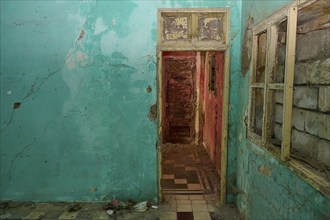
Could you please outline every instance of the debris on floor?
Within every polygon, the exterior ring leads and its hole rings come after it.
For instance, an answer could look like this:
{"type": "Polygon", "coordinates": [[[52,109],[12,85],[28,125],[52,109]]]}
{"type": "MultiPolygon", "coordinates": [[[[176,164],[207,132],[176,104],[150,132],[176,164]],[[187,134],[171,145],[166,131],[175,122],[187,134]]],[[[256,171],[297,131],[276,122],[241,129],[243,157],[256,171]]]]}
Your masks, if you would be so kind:
{"type": "MultiPolygon", "coordinates": [[[[142,204],[148,206],[145,212],[139,212],[134,209],[134,205],[130,205],[128,209],[119,210],[105,209],[103,208],[112,203],[79,203],[81,208],[77,211],[68,212],[68,207],[75,204],[61,202],[49,203],[38,203],[26,202],[22,203],[14,202],[0,202],[0,219],[50,219],[54,220],[59,219],[93,219],[100,220],[98,219],[137,220],[141,219],[145,220],[166,219],[174,217],[170,219],[180,219],[175,217],[185,214],[195,217],[189,219],[201,219],[201,217],[208,217],[202,219],[207,219],[238,220],[243,219],[239,214],[235,206],[220,206],[216,204],[216,198],[212,195],[166,195],[166,199],[167,203],[161,204],[154,204],[151,202],[142,202],[142,204]],[[147,204],[151,204],[150,208],[147,204]],[[156,209],[151,207],[158,207],[156,209]]],[[[117,206],[120,207],[120,202],[117,206]]]]}
{"type": "Polygon", "coordinates": [[[145,212],[147,209],[147,201],[143,201],[145,202],[141,202],[135,205],[134,208],[136,211],[141,212],[145,212]]]}
{"type": "Polygon", "coordinates": [[[70,204],[67,208],[68,212],[72,212],[79,211],[81,209],[81,205],[78,203],[72,203],[74,204],[70,204]]]}
{"type": "Polygon", "coordinates": [[[111,215],[115,212],[114,211],[110,209],[105,212],[110,215],[111,215]]]}

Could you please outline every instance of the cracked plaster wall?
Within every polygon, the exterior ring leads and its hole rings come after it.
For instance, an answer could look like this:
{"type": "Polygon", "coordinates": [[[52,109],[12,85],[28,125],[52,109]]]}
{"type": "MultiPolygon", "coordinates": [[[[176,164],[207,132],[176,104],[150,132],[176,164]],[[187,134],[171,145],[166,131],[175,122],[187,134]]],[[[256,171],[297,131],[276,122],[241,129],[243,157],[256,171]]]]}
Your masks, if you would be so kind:
{"type": "MultiPolygon", "coordinates": [[[[247,113],[249,84],[249,79],[250,71],[246,76],[241,78],[240,85],[240,104],[239,117],[237,123],[239,123],[238,132],[237,177],[236,186],[238,190],[237,203],[238,207],[245,215],[249,219],[328,219],[330,215],[329,209],[330,205],[330,200],[304,181],[296,174],[283,165],[265,150],[256,145],[246,138],[246,128],[244,120],[247,113]]],[[[251,16],[254,20],[254,25],[269,16],[290,2],[290,0],[284,1],[254,1],[242,0],[242,30],[245,30],[246,21],[251,16]]]]}
{"type": "Polygon", "coordinates": [[[149,120],[149,108],[156,103],[156,58],[157,8],[224,7],[231,7],[231,96],[230,127],[229,148],[229,175],[235,176],[235,124],[237,110],[239,87],[239,76],[241,1],[94,1],[1,1],[1,151],[0,155],[1,167],[1,200],[64,201],[100,201],[114,198],[121,199],[157,199],[157,159],[156,155],[157,127],[156,122],[149,120]]]}

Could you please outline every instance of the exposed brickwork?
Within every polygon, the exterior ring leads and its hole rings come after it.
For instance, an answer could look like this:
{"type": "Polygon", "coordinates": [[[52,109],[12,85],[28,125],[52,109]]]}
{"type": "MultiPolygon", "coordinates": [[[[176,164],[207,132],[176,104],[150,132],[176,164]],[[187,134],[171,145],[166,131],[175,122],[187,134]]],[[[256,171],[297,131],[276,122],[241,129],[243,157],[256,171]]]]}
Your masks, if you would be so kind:
{"type": "Polygon", "coordinates": [[[297,106],[302,108],[311,109],[317,109],[318,90],[318,88],[306,86],[302,86],[304,87],[295,87],[294,90],[293,102],[294,106],[297,106]]]}
{"type": "Polygon", "coordinates": [[[307,33],[308,34],[297,35],[297,40],[296,45],[297,43],[296,52],[296,61],[303,61],[310,60],[321,59],[324,57],[330,57],[330,45],[329,41],[330,37],[330,29],[325,29],[327,30],[320,30],[307,33]]]}
{"type": "Polygon", "coordinates": [[[319,97],[318,101],[319,105],[319,109],[324,112],[329,112],[330,110],[330,86],[321,86],[319,89],[319,97]]]}
{"type": "Polygon", "coordinates": [[[329,45],[330,29],[310,32],[302,35],[297,35],[296,60],[295,67],[293,105],[292,122],[292,135],[291,142],[293,150],[299,155],[312,160],[317,160],[321,166],[330,166],[330,116],[329,112],[330,108],[330,51],[329,45]]]}
{"type": "MultiPolygon", "coordinates": [[[[297,42],[293,99],[291,144],[292,151],[300,156],[314,160],[318,160],[322,166],[330,166],[330,101],[330,59],[329,44],[328,40],[330,36],[330,29],[326,30],[320,30],[297,36],[297,42]]],[[[275,107],[273,111],[273,116],[276,123],[273,128],[273,138],[281,141],[281,126],[283,122],[283,94],[277,91],[274,95],[275,107]]],[[[285,54],[280,47],[278,53],[278,65],[275,70],[277,75],[281,74],[284,68],[285,54]]]]}

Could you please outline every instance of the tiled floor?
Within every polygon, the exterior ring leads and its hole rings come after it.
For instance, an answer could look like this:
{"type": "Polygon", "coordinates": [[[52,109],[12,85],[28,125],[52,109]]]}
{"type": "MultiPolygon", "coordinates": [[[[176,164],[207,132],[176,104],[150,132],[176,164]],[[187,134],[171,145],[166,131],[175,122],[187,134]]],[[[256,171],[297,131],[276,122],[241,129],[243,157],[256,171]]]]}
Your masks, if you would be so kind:
{"type": "Polygon", "coordinates": [[[167,144],[162,147],[162,177],[161,182],[164,206],[164,210],[160,209],[160,220],[205,220],[228,219],[242,219],[234,206],[220,206],[218,201],[220,180],[211,161],[210,160],[207,153],[203,147],[194,145],[167,144]]]}
{"type": "Polygon", "coordinates": [[[209,194],[214,195],[218,195],[219,177],[215,171],[214,167],[207,154],[204,148],[200,146],[192,145],[167,144],[162,147],[162,171],[163,175],[161,180],[163,195],[172,194],[205,195],[209,194]]]}

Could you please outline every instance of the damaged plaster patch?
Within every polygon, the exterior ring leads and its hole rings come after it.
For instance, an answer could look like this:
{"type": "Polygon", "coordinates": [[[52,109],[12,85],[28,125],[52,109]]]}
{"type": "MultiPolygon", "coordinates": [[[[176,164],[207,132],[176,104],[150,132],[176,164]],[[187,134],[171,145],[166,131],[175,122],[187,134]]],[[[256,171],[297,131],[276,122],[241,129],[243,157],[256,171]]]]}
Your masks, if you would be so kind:
{"type": "Polygon", "coordinates": [[[96,186],[94,186],[90,188],[90,191],[93,192],[97,192],[98,190],[96,186]]]}
{"type": "Polygon", "coordinates": [[[109,42],[118,42],[119,40],[119,39],[116,32],[113,30],[110,31],[104,34],[101,38],[100,42],[101,50],[104,55],[108,55],[115,51],[119,51],[118,48],[118,43],[117,46],[113,45],[114,44],[109,44],[109,42]]]}
{"type": "Polygon", "coordinates": [[[149,85],[146,90],[148,92],[146,93],[151,93],[152,91],[152,87],[149,85]]]}
{"type": "Polygon", "coordinates": [[[66,61],[66,65],[68,69],[72,70],[72,69],[76,68],[77,65],[82,66],[86,66],[87,64],[87,55],[84,53],[80,51],[78,51],[74,53],[71,52],[72,55],[69,55],[66,61]]]}
{"type": "Polygon", "coordinates": [[[154,6],[148,2],[142,1],[135,1],[132,4],[132,11],[128,17],[124,17],[120,18],[110,17],[112,20],[109,22],[106,20],[108,26],[121,26],[114,28],[110,28],[101,34],[99,42],[101,53],[106,56],[111,56],[114,52],[118,51],[126,57],[129,61],[129,65],[145,65],[141,63],[141,51],[143,51],[147,54],[154,54],[154,45],[155,41],[152,34],[154,33],[149,30],[153,26],[154,20],[152,19],[143,20],[135,18],[142,16],[140,15],[143,14],[146,16],[153,16],[152,11],[154,10],[154,6]],[[130,24],[129,27],[129,32],[125,29],[128,28],[126,24],[130,24]]]}
{"type": "Polygon", "coordinates": [[[254,23],[254,19],[253,17],[249,17],[246,22],[246,26],[244,34],[242,49],[241,62],[242,62],[241,66],[241,70],[244,78],[249,69],[251,60],[252,46],[252,28],[254,23]]]}
{"type": "Polygon", "coordinates": [[[103,19],[103,17],[102,19],[101,17],[97,19],[95,25],[94,35],[97,35],[107,30],[108,28],[106,24],[103,19]]]}
{"type": "Polygon", "coordinates": [[[21,104],[20,102],[15,102],[13,106],[13,109],[17,109],[20,108],[21,104]]]}
{"type": "Polygon", "coordinates": [[[272,174],[272,169],[264,165],[261,165],[258,169],[259,173],[263,174],[267,176],[271,176],[272,174]]]}
{"type": "Polygon", "coordinates": [[[83,39],[85,35],[85,31],[82,29],[78,39],[79,40],[83,39]]]}
{"type": "Polygon", "coordinates": [[[82,26],[84,24],[85,20],[85,18],[79,14],[70,14],[68,17],[68,22],[75,22],[80,26],[82,26]]]}
{"type": "Polygon", "coordinates": [[[111,22],[113,27],[114,26],[116,25],[116,19],[114,17],[111,22]]]}
{"type": "Polygon", "coordinates": [[[155,121],[157,117],[157,104],[153,104],[150,108],[149,112],[149,116],[148,116],[150,121],[155,121]]]}

